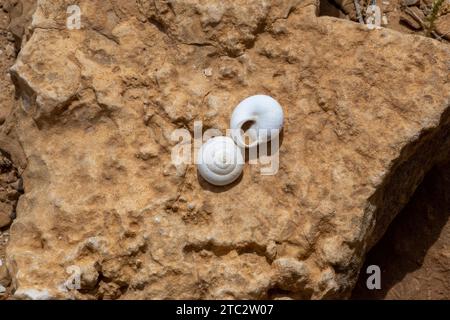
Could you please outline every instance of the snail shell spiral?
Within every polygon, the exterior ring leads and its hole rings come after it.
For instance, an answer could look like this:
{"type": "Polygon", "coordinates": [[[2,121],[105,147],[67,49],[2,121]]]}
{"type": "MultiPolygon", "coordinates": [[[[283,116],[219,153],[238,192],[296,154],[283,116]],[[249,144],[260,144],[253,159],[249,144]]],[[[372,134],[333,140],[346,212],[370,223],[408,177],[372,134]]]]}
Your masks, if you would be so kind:
{"type": "Polygon", "coordinates": [[[221,186],[229,184],[236,180],[243,171],[244,161],[241,149],[236,146],[234,142],[230,137],[218,136],[210,139],[200,147],[197,159],[197,165],[199,173],[205,180],[214,185],[221,186]]]}
{"type": "Polygon", "coordinates": [[[250,148],[262,143],[267,142],[279,135],[279,133],[283,125],[284,116],[282,108],[278,102],[270,96],[264,95],[255,95],[247,98],[240,102],[233,111],[230,122],[231,134],[232,137],[238,146],[250,148]],[[248,125],[247,132],[250,139],[250,143],[246,143],[243,131],[245,125],[248,125]]]}

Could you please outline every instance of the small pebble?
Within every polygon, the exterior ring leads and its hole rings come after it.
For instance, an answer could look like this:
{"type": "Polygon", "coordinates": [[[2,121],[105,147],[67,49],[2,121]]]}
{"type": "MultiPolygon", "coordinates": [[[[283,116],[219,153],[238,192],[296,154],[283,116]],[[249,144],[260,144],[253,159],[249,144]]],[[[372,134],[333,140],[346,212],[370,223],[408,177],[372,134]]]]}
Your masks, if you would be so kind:
{"type": "Polygon", "coordinates": [[[23,191],[23,183],[21,178],[20,178],[14,182],[10,184],[15,190],[19,191],[23,191]]]}
{"type": "Polygon", "coordinates": [[[15,40],[14,35],[10,32],[8,32],[7,35],[7,40],[11,42],[14,42],[15,40]]]}
{"type": "MultiPolygon", "coordinates": [[[[414,18],[409,15],[405,13],[403,13],[400,17],[400,21],[401,21],[406,24],[406,25],[412,29],[416,30],[420,30],[422,27],[419,22],[417,22],[414,18]]],[[[424,18],[422,11],[418,8],[416,7],[412,7],[411,10],[412,11],[418,16],[421,18],[424,18]],[[413,9],[417,9],[418,10],[413,10],[413,9]],[[422,16],[419,15],[422,14],[422,16]]]]}
{"type": "Polygon", "coordinates": [[[203,70],[203,74],[208,77],[212,76],[212,68],[207,68],[203,70]]]}
{"type": "Polygon", "coordinates": [[[11,45],[7,45],[5,51],[6,49],[6,53],[8,57],[14,57],[15,55],[15,50],[13,46],[11,45]]]}

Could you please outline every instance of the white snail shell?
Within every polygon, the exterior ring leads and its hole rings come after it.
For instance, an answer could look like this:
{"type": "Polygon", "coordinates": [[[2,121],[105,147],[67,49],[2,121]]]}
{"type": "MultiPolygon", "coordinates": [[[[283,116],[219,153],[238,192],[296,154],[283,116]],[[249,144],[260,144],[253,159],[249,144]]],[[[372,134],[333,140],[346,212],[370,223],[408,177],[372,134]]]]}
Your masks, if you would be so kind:
{"type": "Polygon", "coordinates": [[[230,137],[222,136],[218,136],[210,139],[202,145],[199,151],[197,159],[197,167],[200,174],[205,180],[214,185],[221,186],[229,184],[236,180],[243,171],[244,161],[241,149],[236,146],[234,142],[230,137]]]}
{"type": "Polygon", "coordinates": [[[231,135],[238,146],[251,148],[261,143],[270,141],[278,135],[283,125],[284,116],[282,108],[278,102],[270,96],[264,95],[255,95],[245,99],[237,105],[232,114],[230,122],[231,135]],[[246,123],[250,125],[247,132],[251,140],[250,144],[246,142],[241,130],[246,123]]]}

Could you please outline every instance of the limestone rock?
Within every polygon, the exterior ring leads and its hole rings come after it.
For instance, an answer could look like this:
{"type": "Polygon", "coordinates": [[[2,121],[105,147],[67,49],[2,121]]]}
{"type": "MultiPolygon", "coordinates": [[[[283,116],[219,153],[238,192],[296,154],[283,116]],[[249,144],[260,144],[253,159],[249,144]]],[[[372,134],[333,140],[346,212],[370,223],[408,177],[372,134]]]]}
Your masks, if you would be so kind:
{"type": "Polygon", "coordinates": [[[328,17],[317,17],[317,1],[195,1],[191,0],[142,2],[114,1],[79,1],[82,29],[69,31],[65,26],[69,1],[40,0],[33,17],[32,35],[23,47],[11,71],[20,100],[15,108],[15,130],[28,162],[23,174],[24,195],[20,197],[6,256],[16,297],[36,299],[59,298],[290,298],[314,299],[347,297],[355,284],[365,253],[381,236],[389,223],[403,207],[427,171],[441,158],[449,157],[449,46],[432,39],[401,34],[387,29],[371,30],[358,24],[328,17]],[[229,187],[214,187],[201,180],[194,165],[175,166],[171,163],[172,131],[186,127],[193,133],[194,121],[203,120],[203,128],[227,129],[232,109],[244,98],[257,93],[269,94],[279,101],[286,113],[278,174],[271,176],[260,175],[261,165],[245,165],[243,178],[229,187]],[[80,269],[80,291],[66,285],[71,271],[80,269]]]}
{"type": "Polygon", "coordinates": [[[420,0],[403,0],[402,3],[403,5],[408,6],[416,6],[420,4],[420,0]]]}
{"type": "Polygon", "coordinates": [[[12,208],[9,207],[11,206],[5,205],[2,203],[0,203],[0,228],[2,228],[8,226],[9,226],[12,221],[11,214],[12,208]]]}
{"type": "Polygon", "coordinates": [[[400,21],[404,23],[409,27],[415,30],[421,30],[422,28],[422,24],[414,17],[417,17],[423,21],[425,20],[425,16],[422,10],[417,7],[412,7],[408,10],[414,15],[412,15],[408,13],[402,13],[400,17],[400,21]]]}
{"type": "MultiPolygon", "coordinates": [[[[357,19],[356,11],[355,7],[354,0],[335,0],[337,1],[333,1],[345,12],[343,13],[348,14],[351,19],[356,21],[357,19]]],[[[362,5],[361,1],[360,4],[362,5]]]]}
{"type": "Polygon", "coordinates": [[[32,15],[36,8],[36,0],[5,0],[3,5],[5,10],[9,13],[10,19],[10,23],[8,29],[14,36],[16,43],[16,47],[19,49],[22,43],[22,39],[26,40],[30,35],[28,28],[31,22],[32,15]]]}
{"type": "MultiPolygon", "coordinates": [[[[444,38],[448,40],[450,40],[450,12],[444,15],[439,17],[435,22],[435,30],[437,34],[444,38]]],[[[450,11],[450,7],[449,10],[450,11]]]]}

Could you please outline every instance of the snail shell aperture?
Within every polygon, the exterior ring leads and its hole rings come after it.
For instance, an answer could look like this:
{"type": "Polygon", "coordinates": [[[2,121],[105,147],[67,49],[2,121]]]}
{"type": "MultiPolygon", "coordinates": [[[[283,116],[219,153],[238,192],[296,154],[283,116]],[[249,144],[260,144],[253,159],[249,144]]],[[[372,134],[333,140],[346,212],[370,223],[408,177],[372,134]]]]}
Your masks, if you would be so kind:
{"type": "Polygon", "coordinates": [[[251,148],[261,143],[267,142],[276,137],[279,133],[283,125],[284,116],[282,108],[278,102],[270,96],[264,95],[254,95],[245,99],[237,105],[232,114],[230,122],[231,133],[232,137],[238,146],[251,148]],[[250,143],[246,143],[243,133],[246,125],[247,127],[247,133],[250,139],[250,143]]]}
{"type": "Polygon", "coordinates": [[[197,165],[199,173],[205,180],[214,185],[222,186],[231,183],[237,179],[243,171],[244,161],[241,149],[235,145],[234,141],[229,137],[221,136],[210,138],[202,145],[199,151],[197,159],[197,165]]]}

